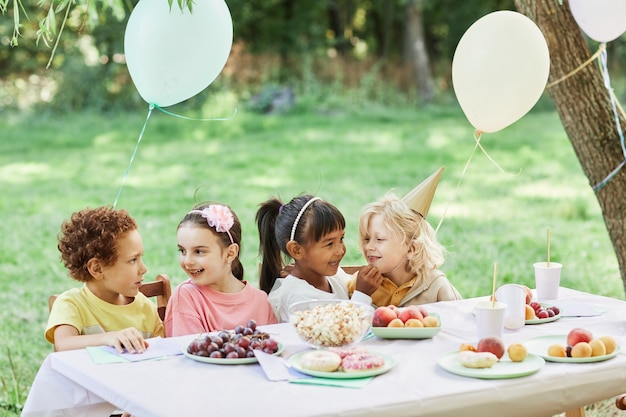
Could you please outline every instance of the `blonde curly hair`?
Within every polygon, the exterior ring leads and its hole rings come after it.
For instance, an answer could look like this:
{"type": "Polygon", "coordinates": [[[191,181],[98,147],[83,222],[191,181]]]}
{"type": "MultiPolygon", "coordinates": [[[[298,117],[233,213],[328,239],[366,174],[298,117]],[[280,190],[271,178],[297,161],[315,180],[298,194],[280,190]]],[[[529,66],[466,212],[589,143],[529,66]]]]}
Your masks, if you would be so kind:
{"type": "Polygon", "coordinates": [[[380,199],[365,206],[361,214],[359,222],[359,249],[363,251],[365,238],[368,234],[368,227],[372,217],[376,215],[381,215],[383,224],[393,236],[400,239],[402,243],[407,243],[409,247],[407,270],[421,276],[428,270],[438,269],[444,264],[446,251],[444,247],[438,242],[435,231],[425,218],[412,209],[392,192],[389,192],[380,199]]]}

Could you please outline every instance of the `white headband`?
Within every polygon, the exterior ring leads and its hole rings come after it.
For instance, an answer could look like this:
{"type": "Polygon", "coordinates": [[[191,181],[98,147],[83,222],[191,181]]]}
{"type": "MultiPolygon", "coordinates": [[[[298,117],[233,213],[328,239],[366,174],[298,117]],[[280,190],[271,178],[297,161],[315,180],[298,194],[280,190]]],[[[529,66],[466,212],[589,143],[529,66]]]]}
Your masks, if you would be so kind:
{"type": "Polygon", "coordinates": [[[292,228],[290,236],[290,240],[294,240],[295,234],[299,221],[301,218],[304,212],[308,207],[310,205],[315,201],[317,200],[321,200],[321,198],[317,197],[313,197],[304,204],[297,216],[292,227],[292,228]]]}

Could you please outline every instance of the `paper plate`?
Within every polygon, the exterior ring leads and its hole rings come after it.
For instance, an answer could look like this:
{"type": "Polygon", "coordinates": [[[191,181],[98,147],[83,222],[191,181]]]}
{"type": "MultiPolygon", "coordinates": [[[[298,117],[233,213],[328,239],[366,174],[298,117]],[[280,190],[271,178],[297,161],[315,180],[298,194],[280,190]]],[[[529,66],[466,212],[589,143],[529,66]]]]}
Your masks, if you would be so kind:
{"type": "Polygon", "coordinates": [[[395,359],[385,354],[374,352],[370,352],[370,354],[383,358],[385,362],[384,366],[380,368],[369,370],[354,372],[346,372],[342,371],[328,372],[316,371],[308,369],[302,367],[300,362],[301,358],[308,351],[304,351],[295,354],[288,358],[288,362],[290,366],[300,372],[311,376],[334,379],[353,379],[364,378],[379,375],[388,372],[395,364],[395,359]]]}
{"type": "Polygon", "coordinates": [[[438,363],[444,370],[457,375],[481,379],[506,379],[517,378],[533,374],[539,371],[545,365],[545,361],[541,356],[529,353],[523,362],[514,362],[510,360],[507,353],[495,364],[490,368],[477,369],[464,367],[457,359],[459,351],[453,351],[439,358],[438,363]]]}
{"type": "Polygon", "coordinates": [[[378,337],[385,339],[423,339],[432,338],[441,331],[441,321],[440,316],[436,313],[428,313],[439,320],[440,326],[438,327],[376,327],[372,326],[371,329],[372,333],[378,337]]]}
{"type": "Polygon", "coordinates": [[[556,344],[567,345],[567,335],[553,335],[551,336],[541,336],[529,339],[523,343],[526,346],[529,353],[531,352],[542,357],[546,360],[551,362],[572,363],[587,363],[604,361],[615,357],[620,350],[620,346],[618,344],[612,353],[607,355],[581,358],[563,357],[549,356],[547,353],[549,345],[556,344]]]}
{"type": "MultiPolygon", "coordinates": [[[[561,316],[561,311],[559,308],[559,314],[552,317],[541,319],[536,318],[536,319],[527,320],[526,319],[525,324],[529,325],[540,324],[551,322],[558,320],[561,316]]],[[[548,307],[552,307],[553,305],[542,303],[539,304],[544,308],[548,307]]]]}
{"type": "MultiPolygon", "coordinates": [[[[256,357],[248,358],[235,358],[231,359],[227,358],[213,358],[195,355],[191,354],[187,352],[187,344],[182,349],[183,354],[188,358],[199,362],[215,364],[228,365],[233,365],[246,364],[257,363],[258,361],[256,357]]],[[[284,349],[284,347],[279,341],[278,346],[278,350],[273,355],[280,355],[284,349]]]]}

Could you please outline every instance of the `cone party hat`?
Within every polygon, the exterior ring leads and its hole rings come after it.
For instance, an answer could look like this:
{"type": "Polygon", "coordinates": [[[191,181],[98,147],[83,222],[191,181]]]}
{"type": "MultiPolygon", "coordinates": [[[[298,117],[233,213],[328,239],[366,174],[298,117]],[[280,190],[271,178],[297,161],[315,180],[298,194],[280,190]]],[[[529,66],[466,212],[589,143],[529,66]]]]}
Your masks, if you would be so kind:
{"type": "Polygon", "coordinates": [[[445,167],[441,167],[426,179],[403,197],[402,200],[412,209],[419,213],[424,218],[426,218],[440,178],[445,167]]]}

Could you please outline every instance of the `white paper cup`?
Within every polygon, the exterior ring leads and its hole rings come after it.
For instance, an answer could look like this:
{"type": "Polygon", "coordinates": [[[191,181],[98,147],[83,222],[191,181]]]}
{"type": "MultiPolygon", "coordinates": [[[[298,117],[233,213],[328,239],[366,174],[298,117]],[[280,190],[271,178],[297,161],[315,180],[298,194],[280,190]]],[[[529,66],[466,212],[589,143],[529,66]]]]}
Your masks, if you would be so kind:
{"type": "Polygon", "coordinates": [[[554,300],[558,298],[558,291],[560,284],[560,277],[562,268],[562,264],[554,262],[550,262],[548,267],[548,262],[539,262],[533,264],[535,273],[536,296],[538,301],[549,300],[554,300]]]}
{"type": "Polygon", "coordinates": [[[521,285],[515,284],[507,284],[500,287],[496,292],[496,300],[506,303],[505,315],[503,324],[506,329],[517,329],[525,325],[526,291],[521,285]]]}
{"type": "Polygon", "coordinates": [[[502,336],[506,307],[505,303],[498,301],[494,303],[491,301],[481,301],[476,304],[474,309],[476,318],[478,340],[491,336],[496,336],[501,338],[502,336]]]}

